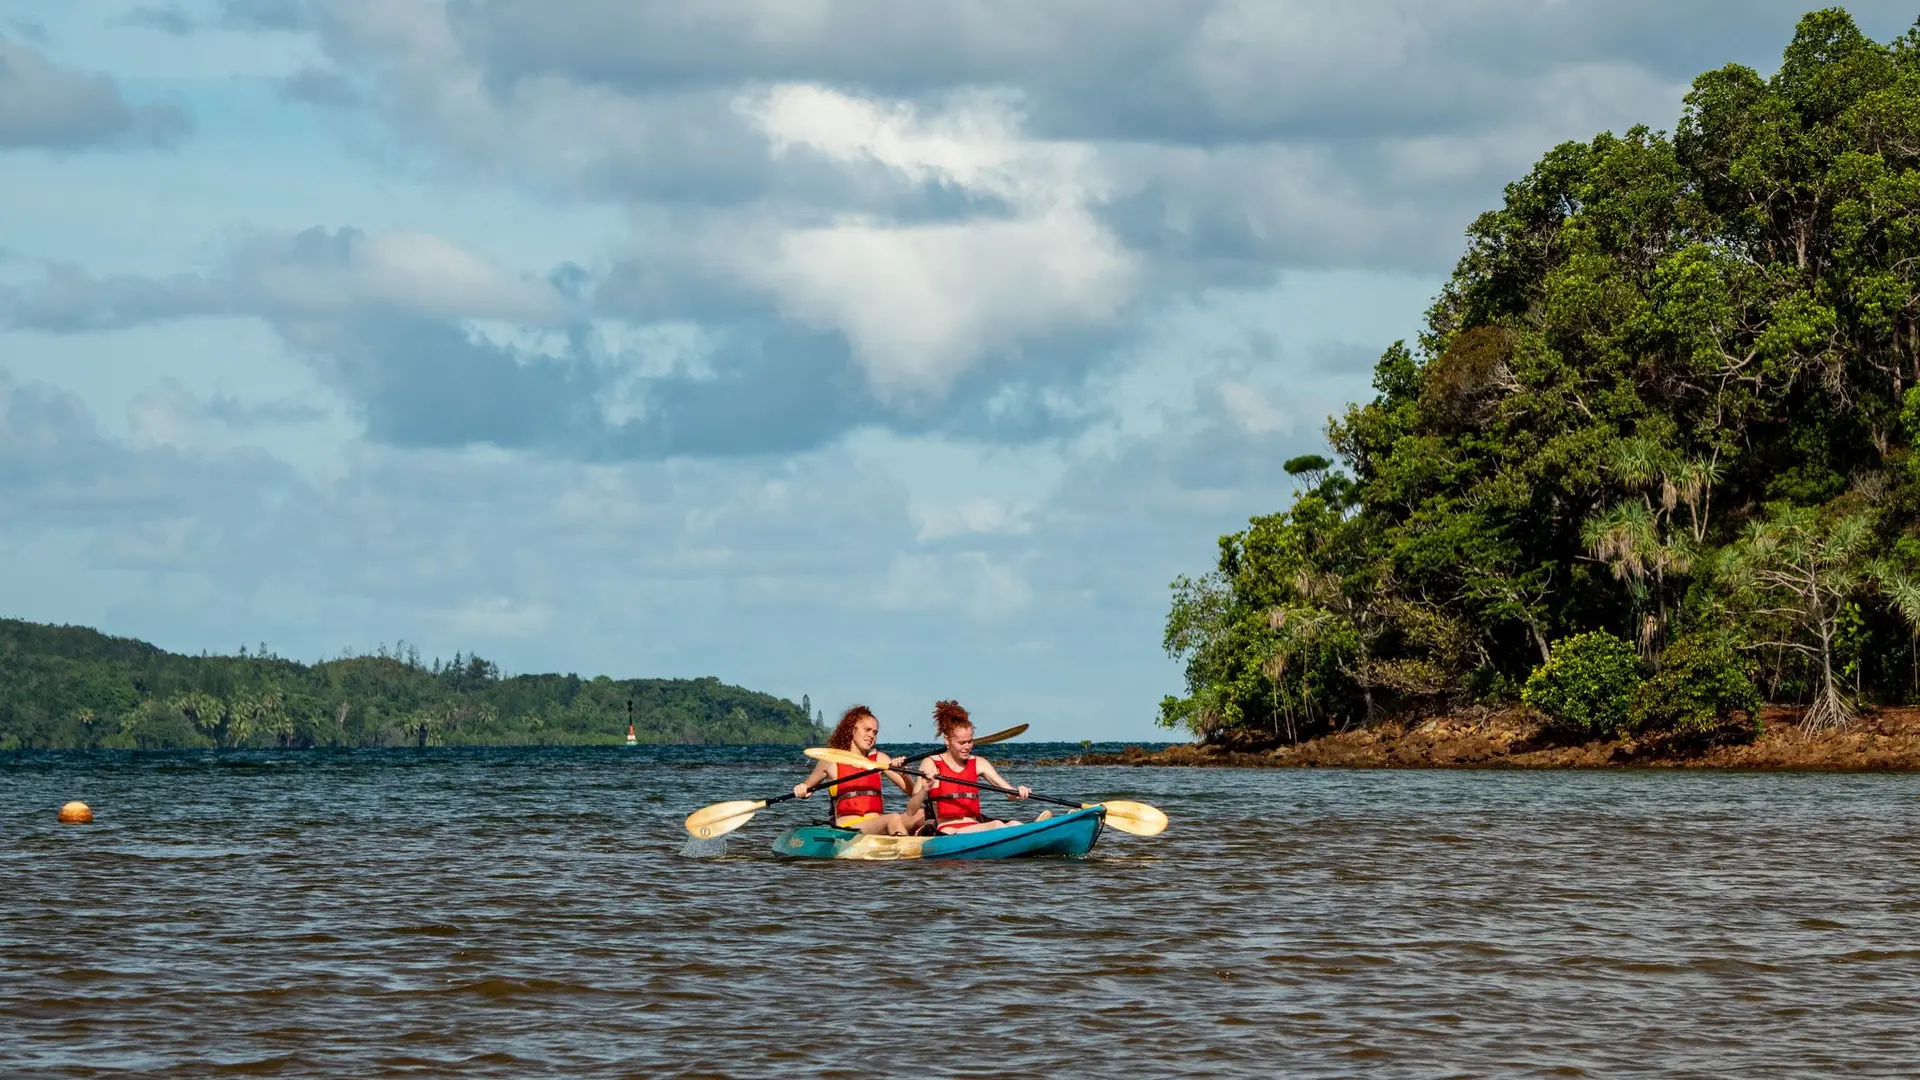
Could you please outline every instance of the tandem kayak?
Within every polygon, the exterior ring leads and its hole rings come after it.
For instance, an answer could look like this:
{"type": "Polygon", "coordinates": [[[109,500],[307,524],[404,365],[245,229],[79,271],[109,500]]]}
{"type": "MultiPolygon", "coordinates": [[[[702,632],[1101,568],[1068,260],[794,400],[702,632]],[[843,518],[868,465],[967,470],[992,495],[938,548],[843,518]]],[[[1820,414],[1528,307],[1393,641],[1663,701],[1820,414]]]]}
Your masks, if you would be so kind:
{"type": "Polygon", "coordinates": [[[826,826],[807,826],[788,829],[773,842],[773,853],[788,857],[857,860],[952,859],[985,859],[1051,856],[1086,856],[1102,832],[1105,811],[1099,805],[1044,820],[989,830],[942,836],[909,836],[863,835],[851,830],[826,826]]]}

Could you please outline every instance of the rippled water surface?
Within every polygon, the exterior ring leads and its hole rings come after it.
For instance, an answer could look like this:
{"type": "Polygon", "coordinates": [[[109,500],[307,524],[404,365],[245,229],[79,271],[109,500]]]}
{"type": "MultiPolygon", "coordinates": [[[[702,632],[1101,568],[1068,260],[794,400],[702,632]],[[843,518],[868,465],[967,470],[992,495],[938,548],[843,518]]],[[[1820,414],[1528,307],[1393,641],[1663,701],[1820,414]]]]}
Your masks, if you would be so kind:
{"type": "Polygon", "coordinates": [[[1046,793],[1145,799],[1169,812],[1172,830],[1153,840],[1108,831],[1089,859],[958,863],[794,863],[770,855],[771,837],[819,809],[794,802],[765,810],[716,854],[694,858],[679,821],[704,802],[777,794],[808,764],[789,747],[0,757],[0,1073],[15,1075],[509,1076],[1003,1074],[1110,1076],[1915,1075],[1920,1063],[1920,776],[1773,774],[1255,771],[1040,767],[1022,760],[1079,749],[1015,743],[996,748],[1005,773],[1046,793]],[[58,826],[54,810],[71,797],[95,806],[95,825],[58,826]]]}

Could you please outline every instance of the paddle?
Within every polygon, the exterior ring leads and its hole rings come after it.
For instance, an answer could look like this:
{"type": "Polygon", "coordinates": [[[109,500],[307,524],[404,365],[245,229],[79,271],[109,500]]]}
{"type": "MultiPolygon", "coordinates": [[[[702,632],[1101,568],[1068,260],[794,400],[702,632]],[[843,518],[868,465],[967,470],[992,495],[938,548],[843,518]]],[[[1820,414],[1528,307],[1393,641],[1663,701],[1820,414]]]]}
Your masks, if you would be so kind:
{"type": "MultiPolygon", "coordinates": [[[[712,804],[695,811],[685,820],[685,827],[689,834],[698,839],[709,839],[727,834],[743,826],[759,809],[796,798],[795,793],[790,792],[765,800],[736,800],[712,804]]],[[[848,753],[851,762],[864,769],[849,776],[823,781],[807,789],[809,793],[824,787],[886,771],[872,766],[870,761],[848,753]]],[[[1028,724],[1022,724],[974,740],[976,745],[1002,741],[1016,737],[1027,730],[1028,724]]],[[[941,749],[933,749],[894,760],[890,768],[914,762],[941,752],[941,749]]],[[[809,748],[806,753],[816,756],[813,751],[820,748],[809,748]]]]}
{"type": "MultiPolygon", "coordinates": [[[[1165,813],[1148,804],[1126,800],[1113,800],[1095,804],[1077,802],[1029,792],[1029,799],[1079,809],[1105,808],[1107,823],[1121,831],[1143,836],[1159,835],[1169,826],[1165,813]]],[[[855,764],[864,760],[849,752],[832,749],[810,748],[806,752],[810,757],[839,764],[855,764]]],[[[945,783],[955,783],[1017,796],[1017,789],[980,781],[971,781],[943,775],[939,779],[945,783]]],[[[933,756],[925,753],[919,757],[933,756]]]]}

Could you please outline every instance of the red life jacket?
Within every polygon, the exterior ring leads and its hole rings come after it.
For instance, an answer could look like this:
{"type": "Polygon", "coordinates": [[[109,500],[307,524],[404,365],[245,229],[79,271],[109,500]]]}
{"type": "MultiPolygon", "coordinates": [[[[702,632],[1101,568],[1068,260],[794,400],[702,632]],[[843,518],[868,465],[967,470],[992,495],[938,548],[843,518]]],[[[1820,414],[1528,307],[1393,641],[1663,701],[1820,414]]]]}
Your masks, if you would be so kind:
{"type": "MultiPolygon", "coordinates": [[[[979,789],[973,786],[936,780],[929,791],[929,797],[932,801],[936,828],[949,823],[967,823],[981,820],[979,789]]],[[[949,767],[946,756],[942,754],[933,759],[936,771],[941,778],[950,777],[961,780],[976,781],[978,759],[970,757],[962,769],[956,770],[949,767]]]]}
{"type": "MultiPolygon", "coordinates": [[[[851,781],[829,785],[828,792],[833,801],[835,818],[883,813],[883,774],[874,773],[851,781]]],[[[855,774],[862,771],[853,767],[835,763],[835,779],[855,774]]],[[[877,760],[877,751],[864,755],[870,760],[877,760]]]]}

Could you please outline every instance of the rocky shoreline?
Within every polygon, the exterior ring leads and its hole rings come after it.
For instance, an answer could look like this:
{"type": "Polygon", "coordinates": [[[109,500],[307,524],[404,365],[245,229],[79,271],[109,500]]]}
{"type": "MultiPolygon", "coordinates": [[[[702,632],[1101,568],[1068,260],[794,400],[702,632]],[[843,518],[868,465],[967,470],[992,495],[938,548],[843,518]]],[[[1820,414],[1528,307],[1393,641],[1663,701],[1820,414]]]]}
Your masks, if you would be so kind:
{"type": "Polygon", "coordinates": [[[1175,746],[1152,752],[1135,746],[1118,753],[1088,753],[1058,763],[1093,765],[1310,768],[1691,768],[1736,770],[1891,771],[1920,769],[1920,707],[1871,710],[1846,729],[1808,735],[1800,729],[1798,710],[1769,708],[1762,715],[1763,735],[1752,744],[1733,746],[1677,746],[1663,740],[1619,739],[1578,743],[1555,740],[1544,733],[1539,717],[1520,708],[1470,710],[1434,717],[1384,722],[1291,745],[1243,737],[1175,746]]]}

